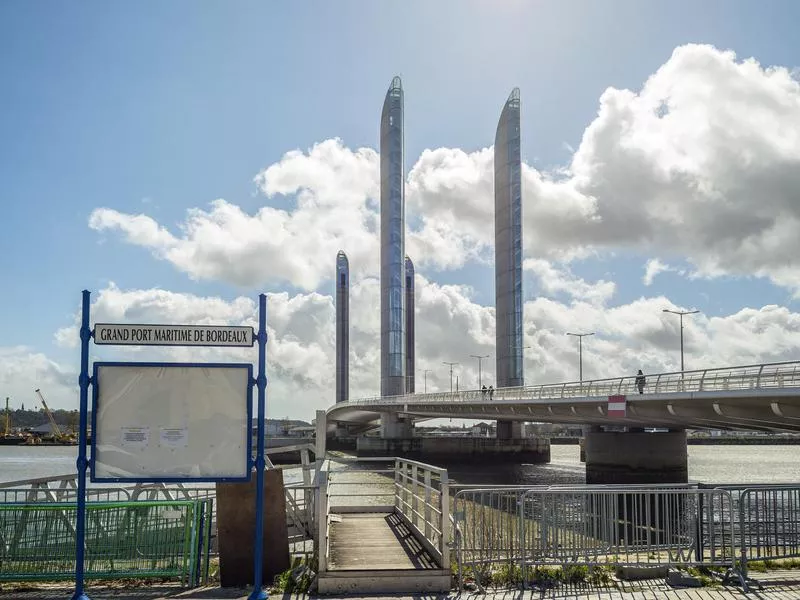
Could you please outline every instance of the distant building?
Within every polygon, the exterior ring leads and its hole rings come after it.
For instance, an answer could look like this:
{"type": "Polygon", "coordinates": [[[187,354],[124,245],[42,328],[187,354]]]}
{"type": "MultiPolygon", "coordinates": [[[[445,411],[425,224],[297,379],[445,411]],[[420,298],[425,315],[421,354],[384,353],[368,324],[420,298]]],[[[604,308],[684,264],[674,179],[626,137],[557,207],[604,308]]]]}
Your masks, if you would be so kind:
{"type": "Polygon", "coordinates": [[[471,428],[471,437],[493,437],[495,433],[495,428],[493,425],[481,422],[471,428]]]}

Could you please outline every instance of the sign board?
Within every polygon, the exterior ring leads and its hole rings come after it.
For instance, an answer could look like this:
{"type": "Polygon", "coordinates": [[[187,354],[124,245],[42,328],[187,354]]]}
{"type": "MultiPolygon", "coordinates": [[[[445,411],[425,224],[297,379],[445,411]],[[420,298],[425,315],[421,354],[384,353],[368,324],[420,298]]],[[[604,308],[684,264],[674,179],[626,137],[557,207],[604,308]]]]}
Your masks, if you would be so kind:
{"type": "Polygon", "coordinates": [[[93,481],[137,482],[142,481],[247,481],[250,475],[251,434],[252,364],[112,363],[95,362],[94,367],[91,474],[93,481]]]}
{"type": "Polygon", "coordinates": [[[626,417],[626,395],[613,395],[608,397],[608,402],[607,409],[608,417],[626,417]]]}
{"type": "Polygon", "coordinates": [[[209,346],[252,347],[255,339],[252,326],[212,326],[190,325],[166,325],[144,324],[139,325],[123,324],[96,324],[94,330],[94,340],[97,345],[139,345],[186,346],[209,346]]]}

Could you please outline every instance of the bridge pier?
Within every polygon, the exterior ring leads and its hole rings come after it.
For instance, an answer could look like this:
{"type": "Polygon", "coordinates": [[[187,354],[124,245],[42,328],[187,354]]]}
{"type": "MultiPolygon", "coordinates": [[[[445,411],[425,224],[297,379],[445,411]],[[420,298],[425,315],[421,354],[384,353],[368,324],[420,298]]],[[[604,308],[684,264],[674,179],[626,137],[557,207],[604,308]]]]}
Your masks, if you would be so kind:
{"type": "Polygon", "coordinates": [[[497,420],[496,437],[499,440],[503,440],[520,439],[524,437],[523,430],[523,422],[519,421],[497,420]]]}
{"type": "Polygon", "coordinates": [[[329,432],[326,434],[328,450],[356,450],[356,442],[358,435],[356,432],[352,432],[346,424],[338,423],[333,432],[329,432]]]}
{"type": "Polygon", "coordinates": [[[686,436],[685,430],[671,430],[667,432],[646,432],[640,429],[627,431],[603,431],[598,427],[592,427],[586,432],[585,443],[586,467],[586,484],[639,484],[684,483],[688,482],[688,466],[686,436]]]}
{"type": "Polygon", "coordinates": [[[386,439],[404,439],[413,437],[413,420],[409,419],[405,419],[392,412],[382,412],[380,415],[380,437],[386,439]]]}

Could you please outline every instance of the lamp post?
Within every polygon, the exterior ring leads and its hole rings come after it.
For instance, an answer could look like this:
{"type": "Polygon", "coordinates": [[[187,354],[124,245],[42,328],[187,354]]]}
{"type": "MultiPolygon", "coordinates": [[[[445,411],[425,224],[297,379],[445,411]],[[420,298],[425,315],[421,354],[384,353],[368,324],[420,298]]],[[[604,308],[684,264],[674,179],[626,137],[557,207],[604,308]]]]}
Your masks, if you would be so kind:
{"type": "Polygon", "coordinates": [[[566,335],[571,336],[577,337],[579,340],[579,381],[582,382],[582,339],[583,337],[595,335],[595,332],[587,333],[575,333],[567,332],[566,335]]]}
{"type": "Polygon", "coordinates": [[[683,375],[684,369],[684,355],[683,326],[683,316],[688,315],[695,314],[700,312],[699,310],[689,311],[676,311],[668,309],[663,309],[662,312],[667,313],[679,315],[680,319],[680,342],[681,364],[681,372],[683,375]]]}
{"type": "Polygon", "coordinates": [[[478,359],[479,379],[478,389],[480,389],[482,385],[482,378],[481,363],[482,359],[487,358],[491,355],[470,355],[470,357],[478,359]]]}
{"type": "Polygon", "coordinates": [[[424,372],[424,393],[427,393],[427,374],[428,372],[432,372],[433,371],[429,369],[425,369],[424,372]]]}
{"type": "Polygon", "coordinates": [[[450,391],[452,394],[453,390],[453,366],[460,364],[457,362],[446,362],[444,360],[442,364],[449,365],[450,369],[450,391]]]}

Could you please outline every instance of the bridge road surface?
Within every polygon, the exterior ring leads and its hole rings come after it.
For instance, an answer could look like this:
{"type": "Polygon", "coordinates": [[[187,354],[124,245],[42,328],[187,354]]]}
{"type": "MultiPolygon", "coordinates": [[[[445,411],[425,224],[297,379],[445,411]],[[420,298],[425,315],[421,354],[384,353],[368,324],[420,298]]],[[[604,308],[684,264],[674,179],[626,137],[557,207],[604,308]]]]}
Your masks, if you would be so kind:
{"type": "MultiPolygon", "coordinates": [[[[754,586],[747,595],[736,587],[692,588],[673,589],[666,585],[663,579],[625,582],[615,582],[607,586],[594,586],[590,587],[565,585],[557,588],[528,590],[522,591],[514,589],[499,590],[489,589],[487,594],[468,591],[434,595],[318,596],[324,599],[346,598],[350,600],[372,598],[406,600],[444,599],[475,600],[538,600],[542,599],[613,600],[794,600],[800,599],[800,570],[753,573],[752,579],[760,583],[760,588],[754,586]]],[[[174,585],[157,584],[152,586],[143,584],[136,588],[112,588],[102,584],[90,585],[86,591],[91,600],[247,600],[249,591],[245,589],[233,588],[206,587],[187,590],[174,585]]],[[[70,598],[73,587],[61,583],[56,585],[28,584],[16,591],[4,583],[0,591],[0,600],[62,600],[70,598]]],[[[276,592],[269,595],[273,598],[314,598],[319,597],[300,594],[283,594],[276,592]]]]}

